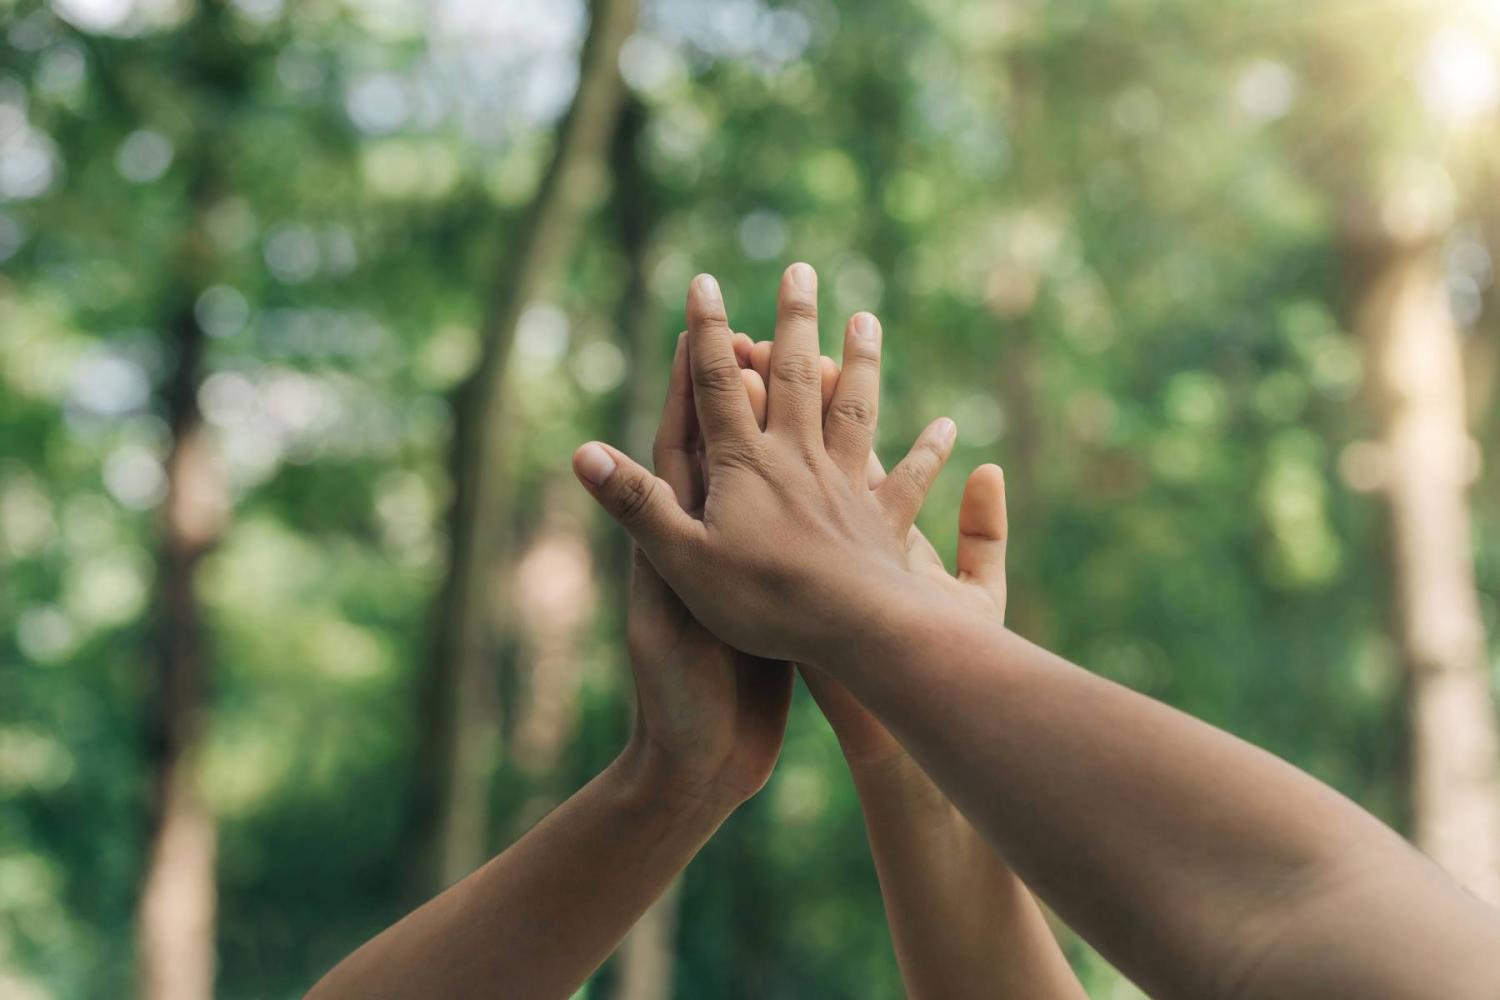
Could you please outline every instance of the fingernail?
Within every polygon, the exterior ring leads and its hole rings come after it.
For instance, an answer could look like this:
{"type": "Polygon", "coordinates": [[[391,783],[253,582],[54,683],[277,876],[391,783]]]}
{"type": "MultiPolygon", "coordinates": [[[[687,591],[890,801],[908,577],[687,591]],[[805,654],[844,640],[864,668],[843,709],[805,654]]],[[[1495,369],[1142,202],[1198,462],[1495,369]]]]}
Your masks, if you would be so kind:
{"type": "Polygon", "coordinates": [[[713,276],[708,274],[701,274],[695,280],[695,284],[700,295],[704,299],[706,304],[717,305],[723,301],[719,284],[713,276]]]}
{"type": "Polygon", "coordinates": [[[938,437],[943,443],[947,444],[953,442],[956,437],[957,430],[955,422],[949,418],[944,417],[939,420],[937,430],[938,437]]]}
{"type": "Polygon", "coordinates": [[[795,263],[790,269],[794,283],[802,292],[813,293],[816,289],[816,275],[813,269],[805,263],[795,263]]]}
{"type": "Polygon", "coordinates": [[[855,333],[868,341],[878,341],[880,334],[880,325],[874,316],[868,313],[861,313],[856,316],[855,323],[855,333]]]}
{"type": "Polygon", "coordinates": [[[589,443],[580,448],[575,458],[575,466],[581,476],[593,486],[601,486],[615,470],[616,464],[611,455],[602,447],[595,443],[589,443]]]}

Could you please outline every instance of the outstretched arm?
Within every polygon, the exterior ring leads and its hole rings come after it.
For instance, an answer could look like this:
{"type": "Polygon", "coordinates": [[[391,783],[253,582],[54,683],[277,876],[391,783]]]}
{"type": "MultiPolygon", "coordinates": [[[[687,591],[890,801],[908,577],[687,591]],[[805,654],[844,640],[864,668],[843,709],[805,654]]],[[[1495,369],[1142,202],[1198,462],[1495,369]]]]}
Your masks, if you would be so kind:
{"type": "MultiPolygon", "coordinates": [[[[1085,995],[1031,893],[1002,858],[879,721],[832,675],[814,668],[802,668],[803,677],[838,736],[858,793],[907,995],[913,998],[1023,998],[1039,1000],[1085,1000],[1085,995]]],[[[1004,563],[1006,524],[1003,477],[997,466],[977,468],[967,483],[960,509],[959,578],[973,585],[976,603],[992,602],[996,621],[1003,620],[1006,590],[1004,563]]],[[[913,531],[911,558],[912,565],[946,576],[946,568],[923,536],[913,531]]]]}
{"type": "Polygon", "coordinates": [[[312,989],[311,1000],[338,998],[515,997],[531,1000],[561,1000],[571,995],[601,964],[643,912],[664,890],[719,826],[729,811],[729,804],[700,798],[676,787],[669,771],[653,763],[645,751],[637,747],[624,755],[499,856],[350,955],[312,989]]]}
{"type": "MultiPolygon", "coordinates": [[[[313,988],[312,998],[450,998],[503,996],[517,1000],[561,1000],[571,995],[606,958],[647,907],[660,895],[734,808],[764,785],[779,752],[793,683],[789,665],[750,658],[722,644],[696,622],[647,562],[637,552],[627,626],[637,698],[636,724],[629,744],[613,764],[502,854],[354,952],[313,988]]],[[[695,512],[703,505],[697,434],[685,348],[680,342],[654,459],[674,505],[695,512]]]]}
{"type": "Polygon", "coordinates": [[[760,432],[743,398],[717,284],[699,277],[689,296],[690,355],[712,480],[702,523],[684,519],[644,470],[622,461],[610,476],[584,479],[598,499],[632,532],[664,577],[706,626],[741,648],[818,667],[840,680],[889,727],[927,773],[1069,924],[1147,990],[1163,996],[1209,998],[1362,996],[1484,998],[1500,995],[1500,920],[1372,817],[1310,776],[1228,734],[1080,669],[1020,638],[964,603],[955,586],[911,572],[904,559],[904,518],[944,450],[934,429],[875,491],[864,480],[871,408],[833,402],[823,436],[818,434],[815,278],[804,264],[785,276],[771,365],[767,430],[760,432]]]}
{"type": "MultiPolygon", "coordinates": [[[[837,737],[858,794],[906,994],[913,998],[1025,998],[1029,1000],[1086,1000],[1034,897],[1001,857],[887,730],[839,681],[825,671],[803,667],[802,676],[837,737]]],[[[968,586],[976,608],[1003,622],[1007,594],[1005,556],[1008,527],[1003,473],[996,465],[977,468],[967,482],[959,512],[958,578],[968,586]]],[[[849,339],[843,362],[854,367],[877,364],[881,332],[877,319],[861,313],[850,320],[868,332],[849,339]]],[[[913,528],[907,541],[910,568],[947,578],[944,563],[921,533],[913,528]]],[[[753,343],[749,356],[758,387],[768,383],[771,342],[753,343]]],[[[842,373],[826,356],[821,362],[824,420],[842,373]]],[[[868,463],[869,484],[876,488],[887,475],[872,452],[868,463]]],[[[763,393],[752,393],[752,409],[763,429],[767,405],[763,393]]]]}

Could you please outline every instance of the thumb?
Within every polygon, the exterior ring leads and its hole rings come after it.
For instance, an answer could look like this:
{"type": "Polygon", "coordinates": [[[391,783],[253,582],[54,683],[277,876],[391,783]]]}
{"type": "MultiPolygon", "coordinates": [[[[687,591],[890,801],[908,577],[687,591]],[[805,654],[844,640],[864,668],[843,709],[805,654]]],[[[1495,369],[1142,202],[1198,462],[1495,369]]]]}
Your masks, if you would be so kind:
{"type": "Polygon", "coordinates": [[[695,534],[703,530],[701,525],[682,510],[670,485],[613,447],[590,441],[578,448],[573,455],[573,468],[580,481],[606,511],[627,530],[657,567],[662,567],[661,557],[692,541],[695,534]]]}
{"type": "Polygon", "coordinates": [[[959,515],[959,535],[957,551],[958,578],[974,581],[985,589],[1003,613],[1006,596],[1006,572],[1005,565],[1008,525],[1004,475],[999,466],[988,464],[979,467],[969,477],[962,498],[959,515]]]}

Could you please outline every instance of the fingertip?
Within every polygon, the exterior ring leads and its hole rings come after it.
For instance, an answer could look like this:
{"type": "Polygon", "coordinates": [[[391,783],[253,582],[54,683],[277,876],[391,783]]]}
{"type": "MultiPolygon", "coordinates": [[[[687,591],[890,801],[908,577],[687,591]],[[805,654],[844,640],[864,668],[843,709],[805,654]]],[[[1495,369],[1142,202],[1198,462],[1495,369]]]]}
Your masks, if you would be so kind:
{"type": "Polygon", "coordinates": [[[982,479],[994,483],[1003,493],[1004,485],[1004,471],[1000,465],[992,463],[986,463],[977,467],[971,475],[970,480],[982,479]]]}
{"type": "Polygon", "coordinates": [[[690,284],[687,299],[687,311],[691,327],[694,317],[700,321],[706,320],[721,319],[724,314],[724,307],[722,293],[718,282],[711,274],[704,273],[696,276],[690,284]]]}
{"type": "Polygon", "coordinates": [[[978,466],[970,475],[966,483],[960,506],[959,529],[961,534],[1003,541],[1008,532],[1004,477],[1003,470],[995,463],[978,466]]]}
{"type": "Polygon", "coordinates": [[[691,284],[691,291],[705,304],[714,304],[722,301],[722,294],[719,284],[713,275],[706,273],[701,273],[695,276],[691,284]]]}
{"type": "Polygon", "coordinates": [[[804,262],[796,262],[789,266],[784,275],[796,290],[806,295],[814,294],[817,289],[817,276],[815,270],[808,264],[804,262]]]}
{"type": "Polygon", "coordinates": [[[941,417],[929,426],[935,440],[945,454],[950,451],[956,442],[957,432],[956,424],[951,418],[941,417]]]}
{"type": "Polygon", "coordinates": [[[846,342],[869,351],[878,351],[882,335],[882,327],[877,317],[865,310],[851,316],[846,331],[846,342]]]}
{"type": "Polygon", "coordinates": [[[573,455],[572,465],[576,475],[589,487],[597,488],[606,483],[617,467],[616,459],[605,446],[598,442],[587,442],[576,449],[573,455]]]}

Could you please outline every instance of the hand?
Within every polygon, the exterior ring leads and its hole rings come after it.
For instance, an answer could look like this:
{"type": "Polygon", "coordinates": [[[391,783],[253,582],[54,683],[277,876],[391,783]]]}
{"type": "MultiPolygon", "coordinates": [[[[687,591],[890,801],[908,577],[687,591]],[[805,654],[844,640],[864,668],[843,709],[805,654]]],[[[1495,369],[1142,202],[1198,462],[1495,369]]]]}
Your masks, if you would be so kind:
{"type": "Polygon", "coordinates": [[[695,407],[705,446],[707,481],[702,520],[687,515],[667,481],[654,477],[617,450],[592,442],[575,452],[575,472],[597,500],[631,532],[652,564],[701,624],[736,648],[776,659],[816,662],[819,652],[868,627],[867,612],[915,577],[906,562],[906,538],[922,498],[951,450],[956,428],[947,418],[933,423],[877,490],[868,488],[866,471],[879,397],[880,326],[872,315],[857,314],[846,327],[843,370],[824,421],[821,416],[815,273],[802,263],[784,274],[769,369],[766,430],[758,428],[716,281],[705,275],[694,280],[688,296],[688,356],[695,407]]]}
{"type": "MultiPolygon", "coordinates": [[[[1005,555],[1008,524],[1003,471],[989,463],[974,470],[966,484],[959,512],[958,573],[953,595],[1003,624],[1006,601],[1005,555]]],[[[815,667],[798,665],[803,679],[834,731],[851,766],[868,768],[905,755],[905,751],[888,731],[835,677],[815,667]]],[[[735,355],[758,377],[746,380],[758,425],[764,430],[766,417],[764,385],[769,379],[771,341],[752,342],[746,346],[743,334],[735,334],[735,355]]],[[[955,581],[926,537],[913,525],[908,535],[907,558],[909,569],[935,577],[947,588],[955,581]]],[[[830,357],[820,358],[824,419],[841,374],[830,357]]],[[[868,458],[867,477],[871,489],[878,488],[887,474],[873,451],[868,458]]]]}
{"type": "MultiPolygon", "coordinates": [[[[637,549],[627,623],[628,644],[638,699],[637,722],[632,745],[655,762],[676,789],[734,807],[758,791],[769,777],[781,746],[791,694],[791,673],[788,664],[759,660],[728,647],[700,625],[637,549]]],[[[654,466],[673,493],[673,502],[690,516],[701,514],[704,496],[697,427],[684,338],[679,339],[664,410],[654,446],[654,466]]],[[[749,397],[764,409],[765,386],[752,370],[742,377],[749,397]]],[[[739,342],[748,361],[748,337],[739,342]]]]}
{"type": "MultiPolygon", "coordinates": [[[[1007,594],[1005,560],[1008,529],[1003,473],[997,465],[987,464],[976,469],[967,480],[959,511],[958,576],[950,577],[944,564],[925,536],[913,526],[909,535],[908,563],[913,571],[931,576],[956,598],[972,604],[977,612],[988,614],[1003,624],[1007,594]]],[[[830,674],[816,667],[800,666],[803,679],[830,724],[851,767],[868,768],[906,757],[906,752],[882,723],[830,674]]],[[[884,479],[884,471],[872,456],[870,475],[872,487],[884,479]]]]}

